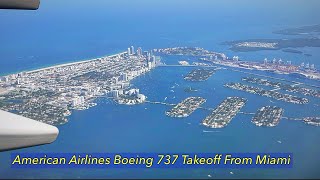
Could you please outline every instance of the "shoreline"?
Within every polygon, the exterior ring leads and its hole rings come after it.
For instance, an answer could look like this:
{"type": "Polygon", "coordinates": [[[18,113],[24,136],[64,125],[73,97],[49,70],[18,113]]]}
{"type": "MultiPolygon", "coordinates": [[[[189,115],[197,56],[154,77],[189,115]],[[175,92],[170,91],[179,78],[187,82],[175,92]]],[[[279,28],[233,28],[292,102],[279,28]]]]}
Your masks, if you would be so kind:
{"type": "Polygon", "coordinates": [[[34,68],[30,68],[23,70],[18,70],[13,72],[3,73],[0,72],[0,77],[8,76],[10,75],[17,74],[22,72],[29,73],[35,72],[48,69],[57,67],[61,67],[74,64],[86,62],[92,61],[101,58],[103,58],[115,56],[119,54],[124,53],[124,52],[116,53],[109,53],[105,55],[94,57],[83,59],[72,60],[68,60],[64,62],[58,63],[49,64],[41,66],[36,67],[34,68]]]}
{"type": "Polygon", "coordinates": [[[113,57],[124,53],[126,52],[119,52],[121,53],[117,53],[112,55],[108,55],[92,59],[81,60],[73,62],[66,63],[62,64],[52,65],[54,66],[48,66],[43,68],[27,71],[21,71],[27,73],[31,73],[45,70],[54,68],[67,66],[71,65],[75,65],[80,63],[84,63],[97,60],[97,59],[102,58],[108,58],[113,57]]]}

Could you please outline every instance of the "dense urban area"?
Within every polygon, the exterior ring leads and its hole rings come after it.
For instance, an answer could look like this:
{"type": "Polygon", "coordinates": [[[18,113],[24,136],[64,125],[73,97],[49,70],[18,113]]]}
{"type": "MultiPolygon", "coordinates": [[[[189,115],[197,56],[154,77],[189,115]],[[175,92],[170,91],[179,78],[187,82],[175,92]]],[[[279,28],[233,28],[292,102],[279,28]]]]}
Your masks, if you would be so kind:
{"type": "MultiPolygon", "coordinates": [[[[200,124],[210,128],[225,128],[247,103],[247,99],[240,97],[227,97],[215,108],[205,108],[201,106],[207,101],[201,97],[189,97],[177,104],[147,101],[147,96],[143,94],[136,88],[131,88],[130,83],[132,79],[148,72],[158,66],[169,66],[160,62],[160,55],[179,55],[197,57],[200,62],[195,62],[191,64],[185,60],[179,61],[179,65],[173,66],[189,67],[196,67],[184,76],[184,80],[198,82],[207,80],[220,69],[235,68],[245,69],[266,70],[271,72],[287,74],[295,73],[311,79],[320,79],[320,72],[312,65],[306,64],[294,65],[289,61],[285,62],[275,59],[271,61],[265,59],[261,62],[243,61],[237,56],[230,58],[224,54],[210,51],[197,47],[179,47],[159,49],[154,49],[150,51],[143,51],[140,46],[136,51],[132,45],[124,52],[105,57],[48,67],[31,71],[27,71],[0,77],[0,109],[14,113],[50,124],[57,125],[66,123],[73,110],[84,110],[96,105],[94,100],[99,97],[108,97],[120,104],[132,105],[144,103],[165,104],[173,107],[164,113],[169,117],[186,118],[199,108],[212,111],[200,124]]],[[[299,83],[290,84],[278,81],[254,77],[242,77],[242,81],[251,85],[235,82],[227,82],[224,87],[254,94],[293,104],[302,105],[310,102],[306,96],[320,98],[320,91],[313,88],[306,87],[299,83]],[[254,85],[264,86],[272,89],[265,89],[254,85]],[[289,93],[278,92],[279,89],[289,93]],[[288,93],[298,94],[293,95],[288,93]]],[[[254,113],[240,112],[246,114],[253,114],[252,123],[258,126],[275,127],[283,117],[284,108],[275,106],[263,106],[254,113]]],[[[320,117],[303,117],[302,121],[308,125],[320,126],[320,117]]],[[[190,87],[185,87],[184,92],[196,92],[197,90],[190,87]]]]}

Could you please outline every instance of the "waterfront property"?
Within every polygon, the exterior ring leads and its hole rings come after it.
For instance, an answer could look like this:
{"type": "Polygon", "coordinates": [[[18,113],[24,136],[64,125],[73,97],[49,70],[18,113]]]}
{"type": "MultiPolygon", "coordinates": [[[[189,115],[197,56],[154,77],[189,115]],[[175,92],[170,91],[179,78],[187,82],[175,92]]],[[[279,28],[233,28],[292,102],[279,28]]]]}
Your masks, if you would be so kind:
{"type": "Polygon", "coordinates": [[[187,98],[178,104],[169,111],[168,110],[165,114],[168,116],[175,117],[187,117],[193,112],[197,109],[206,101],[204,98],[198,97],[189,97],[187,98]]]}
{"type": "Polygon", "coordinates": [[[320,126],[320,117],[307,117],[303,119],[304,123],[311,125],[318,126],[320,126]]]}
{"type": "Polygon", "coordinates": [[[277,125],[280,121],[281,118],[284,111],[283,109],[275,106],[264,106],[257,111],[252,120],[252,124],[253,123],[257,126],[262,126],[273,127],[277,125]]]}
{"type": "MultiPolygon", "coordinates": [[[[128,51],[105,57],[48,67],[31,71],[8,75],[0,78],[0,109],[8,111],[50,124],[57,125],[62,124],[67,122],[67,117],[71,114],[71,110],[85,110],[97,104],[93,102],[97,97],[106,96],[112,94],[118,97],[120,92],[127,88],[131,80],[147,72],[156,67],[158,61],[156,56],[152,56],[150,52],[144,53],[133,51],[133,47],[130,47],[128,51]]],[[[134,103],[141,102],[145,100],[144,96],[138,93],[135,97],[134,103]]],[[[126,98],[122,98],[123,102],[120,98],[120,103],[132,103],[130,99],[126,98]]]]}
{"type": "Polygon", "coordinates": [[[246,77],[241,79],[246,82],[248,82],[253,84],[257,84],[266,86],[275,87],[273,88],[284,90],[288,92],[300,93],[301,94],[311,96],[320,98],[320,91],[318,90],[302,87],[299,86],[299,84],[290,85],[288,84],[276,81],[272,81],[265,79],[258,78],[252,77],[246,77]]]}
{"type": "Polygon", "coordinates": [[[215,70],[211,69],[205,69],[201,68],[203,69],[197,69],[193,70],[184,77],[185,80],[192,81],[204,81],[208,79],[211,75],[215,73],[215,70]]]}
{"type": "Polygon", "coordinates": [[[203,125],[212,128],[222,128],[228,125],[231,121],[245,104],[246,104],[247,100],[243,98],[237,97],[229,97],[226,99],[214,109],[210,115],[205,118],[202,122],[203,125]]]}
{"type": "Polygon", "coordinates": [[[308,104],[309,102],[309,100],[305,98],[294,96],[289,94],[285,94],[270,90],[267,90],[257,87],[250,86],[239,83],[228,83],[224,85],[225,87],[229,88],[246,92],[263,96],[274,98],[274,99],[283,101],[296,104],[308,104]]]}

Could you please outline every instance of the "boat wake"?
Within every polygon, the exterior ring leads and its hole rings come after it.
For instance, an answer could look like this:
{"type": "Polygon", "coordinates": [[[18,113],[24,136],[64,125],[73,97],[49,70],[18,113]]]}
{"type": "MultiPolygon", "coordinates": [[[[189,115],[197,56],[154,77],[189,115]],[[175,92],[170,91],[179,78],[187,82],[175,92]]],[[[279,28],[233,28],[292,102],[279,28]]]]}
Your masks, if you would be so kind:
{"type": "Polygon", "coordinates": [[[217,133],[222,131],[211,131],[203,130],[204,133],[217,133]]]}

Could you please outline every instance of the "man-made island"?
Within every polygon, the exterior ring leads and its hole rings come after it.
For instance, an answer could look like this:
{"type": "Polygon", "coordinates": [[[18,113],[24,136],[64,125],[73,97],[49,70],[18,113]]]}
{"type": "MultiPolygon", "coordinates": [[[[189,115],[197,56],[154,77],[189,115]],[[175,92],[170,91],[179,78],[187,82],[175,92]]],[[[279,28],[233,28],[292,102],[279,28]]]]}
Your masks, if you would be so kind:
{"type": "Polygon", "coordinates": [[[307,117],[302,120],[307,124],[315,126],[320,126],[320,117],[307,117]]]}
{"type": "Polygon", "coordinates": [[[305,104],[309,103],[309,100],[305,98],[294,96],[289,94],[285,94],[271,90],[266,90],[262,88],[250,86],[239,83],[227,83],[223,86],[233,89],[250,93],[268,97],[273,98],[277,100],[297,104],[305,104]]]}
{"type": "Polygon", "coordinates": [[[252,124],[253,123],[257,126],[263,126],[272,127],[277,126],[280,121],[281,118],[284,111],[283,109],[275,106],[266,106],[259,109],[254,116],[252,120],[252,124]]]}
{"type": "Polygon", "coordinates": [[[247,100],[243,98],[237,97],[229,97],[226,99],[212,111],[212,114],[208,116],[203,120],[202,124],[205,126],[212,128],[222,128],[228,125],[231,121],[245,104],[246,104],[247,100]]]}
{"type": "Polygon", "coordinates": [[[215,72],[215,70],[213,69],[205,69],[201,68],[203,69],[197,69],[193,70],[184,77],[185,80],[190,81],[204,81],[210,78],[210,76],[214,74],[215,72]]]}
{"type": "Polygon", "coordinates": [[[276,89],[274,90],[284,90],[288,92],[299,93],[304,95],[311,96],[315,97],[320,98],[320,91],[318,90],[302,87],[294,85],[291,85],[284,83],[276,81],[272,81],[265,79],[258,78],[252,77],[246,77],[241,79],[243,80],[243,81],[254,84],[262,85],[272,87],[276,89]]]}
{"type": "Polygon", "coordinates": [[[165,114],[168,116],[173,117],[187,117],[197,109],[204,103],[206,102],[206,99],[199,97],[189,97],[178,104],[169,111],[168,110],[165,114]]]}

